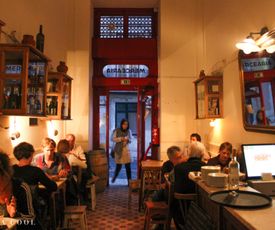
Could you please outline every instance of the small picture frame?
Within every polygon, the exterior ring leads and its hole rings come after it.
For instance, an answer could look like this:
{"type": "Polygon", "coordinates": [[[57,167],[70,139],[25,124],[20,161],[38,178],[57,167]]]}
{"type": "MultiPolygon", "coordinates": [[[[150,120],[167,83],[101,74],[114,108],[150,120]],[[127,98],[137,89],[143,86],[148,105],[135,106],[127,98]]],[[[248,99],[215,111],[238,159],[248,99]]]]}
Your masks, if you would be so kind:
{"type": "Polygon", "coordinates": [[[38,118],[29,118],[29,126],[38,126],[38,118]]]}

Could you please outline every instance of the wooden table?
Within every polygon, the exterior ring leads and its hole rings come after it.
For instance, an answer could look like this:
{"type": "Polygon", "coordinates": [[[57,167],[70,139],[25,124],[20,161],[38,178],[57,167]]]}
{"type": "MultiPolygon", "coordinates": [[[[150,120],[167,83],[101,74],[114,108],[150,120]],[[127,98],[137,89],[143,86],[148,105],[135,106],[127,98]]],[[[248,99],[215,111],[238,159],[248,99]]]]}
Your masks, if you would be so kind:
{"type": "Polygon", "coordinates": [[[144,191],[147,190],[151,191],[160,189],[161,181],[161,170],[163,163],[162,161],[152,160],[147,160],[145,161],[141,161],[141,186],[139,194],[139,211],[141,211],[143,205],[144,197],[144,191]]]}
{"type": "MultiPolygon", "coordinates": [[[[50,208],[49,206],[51,220],[52,222],[52,228],[55,229],[57,228],[57,221],[58,217],[60,221],[59,225],[62,226],[63,222],[64,213],[64,209],[61,209],[61,213],[60,211],[57,215],[56,210],[57,209],[56,202],[58,199],[59,195],[61,195],[64,208],[65,208],[66,204],[66,178],[62,178],[58,181],[56,181],[57,186],[57,190],[56,191],[51,193],[50,202],[50,208]]],[[[46,189],[44,185],[39,184],[39,189],[46,189]]]]}
{"type": "MultiPolygon", "coordinates": [[[[241,230],[246,230],[257,229],[261,230],[271,229],[275,230],[275,201],[273,200],[271,207],[260,208],[254,209],[242,209],[234,208],[223,206],[213,202],[209,199],[209,195],[214,192],[219,191],[225,190],[227,188],[220,188],[210,187],[206,185],[204,181],[197,181],[197,191],[199,195],[198,203],[207,213],[213,220],[215,225],[215,229],[230,230],[236,229],[241,230]]],[[[241,190],[245,191],[258,192],[258,191],[248,186],[249,187],[240,187],[240,191],[241,190]]]]}

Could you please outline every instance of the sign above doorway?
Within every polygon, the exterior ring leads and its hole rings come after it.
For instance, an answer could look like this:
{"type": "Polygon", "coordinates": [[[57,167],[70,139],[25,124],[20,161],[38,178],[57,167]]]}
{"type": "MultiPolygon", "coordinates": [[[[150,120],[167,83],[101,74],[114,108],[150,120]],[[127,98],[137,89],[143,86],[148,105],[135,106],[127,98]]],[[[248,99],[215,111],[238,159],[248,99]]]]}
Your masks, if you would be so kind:
{"type": "Polygon", "coordinates": [[[146,78],[149,74],[149,70],[148,66],[144,65],[128,64],[112,64],[108,65],[105,65],[103,69],[103,75],[107,78],[116,78],[120,77],[127,78],[146,78]]]}

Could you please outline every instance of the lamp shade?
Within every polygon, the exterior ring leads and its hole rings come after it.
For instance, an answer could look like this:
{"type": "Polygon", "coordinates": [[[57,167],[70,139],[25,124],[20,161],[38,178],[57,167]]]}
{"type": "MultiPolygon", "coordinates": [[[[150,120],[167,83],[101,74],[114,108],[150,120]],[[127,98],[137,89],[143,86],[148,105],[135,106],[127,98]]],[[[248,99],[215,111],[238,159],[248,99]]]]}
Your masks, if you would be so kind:
{"type": "Polygon", "coordinates": [[[236,45],[237,48],[244,51],[244,53],[248,54],[252,52],[257,52],[261,50],[260,48],[253,39],[249,37],[238,43],[236,45]]]}
{"type": "Polygon", "coordinates": [[[275,51],[275,45],[270,45],[272,46],[269,46],[265,48],[268,53],[274,53],[275,51]]]}

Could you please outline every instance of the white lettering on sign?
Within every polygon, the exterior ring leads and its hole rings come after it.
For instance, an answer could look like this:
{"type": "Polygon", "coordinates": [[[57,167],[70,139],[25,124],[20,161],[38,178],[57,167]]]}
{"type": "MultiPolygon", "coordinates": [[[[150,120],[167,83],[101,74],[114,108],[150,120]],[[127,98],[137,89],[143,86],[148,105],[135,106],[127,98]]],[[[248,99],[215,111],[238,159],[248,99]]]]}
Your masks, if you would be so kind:
{"type": "Polygon", "coordinates": [[[275,66],[275,62],[272,58],[268,57],[264,57],[264,58],[244,59],[241,60],[244,73],[245,72],[249,72],[265,70],[269,70],[274,68],[275,66]]]}
{"type": "Polygon", "coordinates": [[[130,85],[131,83],[132,82],[128,79],[122,79],[121,81],[121,85],[130,85]]]}
{"type": "Polygon", "coordinates": [[[113,65],[108,65],[104,66],[103,71],[103,75],[108,78],[116,78],[120,77],[127,78],[144,78],[148,76],[149,74],[149,68],[145,65],[140,65],[124,64],[118,65],[120,64],[111,64],[113,65]]]}

